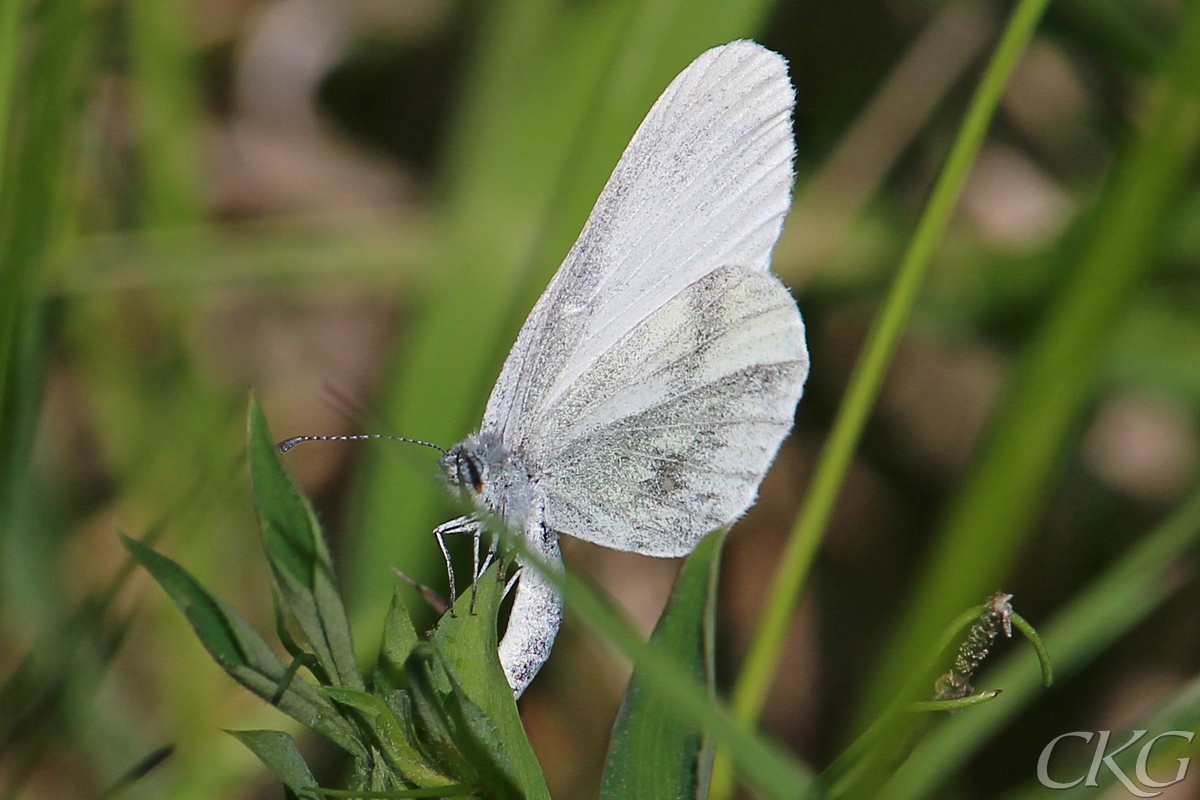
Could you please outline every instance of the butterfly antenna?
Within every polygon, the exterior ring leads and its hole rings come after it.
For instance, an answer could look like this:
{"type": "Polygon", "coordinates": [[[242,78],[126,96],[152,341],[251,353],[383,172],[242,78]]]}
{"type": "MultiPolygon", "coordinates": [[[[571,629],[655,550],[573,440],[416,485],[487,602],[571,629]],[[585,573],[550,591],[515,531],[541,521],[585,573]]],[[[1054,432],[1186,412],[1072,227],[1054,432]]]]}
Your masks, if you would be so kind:
{"type": "Polygon", "coordinates": [[[277,446],[279,453],[286,453],[297,445],[308,441],[349,441],[372,440],[390,440],[411,443],[435,449],[444,454],[448,453],[445,449],[435,444],[410,438],[384,434],[360,434],[356,435],[314,435],[293,437],[279,442],[277,446]]]}

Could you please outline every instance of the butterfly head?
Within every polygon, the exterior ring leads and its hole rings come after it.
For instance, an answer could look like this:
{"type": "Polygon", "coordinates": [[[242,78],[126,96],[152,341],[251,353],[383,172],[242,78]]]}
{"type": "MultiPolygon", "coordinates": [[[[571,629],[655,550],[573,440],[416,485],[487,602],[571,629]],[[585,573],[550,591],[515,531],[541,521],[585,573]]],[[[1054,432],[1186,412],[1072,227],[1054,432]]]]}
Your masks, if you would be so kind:
{"type": "Polygon", "coordinates": [[[439,462],[448,488],[462,499],[472,502],[478,510],[497,519],[514,530],[525,530],[538,513],[541,506],[534,476],[519,453],[510,450],[496,433],[484,430],[472,434],[446,452],[439,462]]]}

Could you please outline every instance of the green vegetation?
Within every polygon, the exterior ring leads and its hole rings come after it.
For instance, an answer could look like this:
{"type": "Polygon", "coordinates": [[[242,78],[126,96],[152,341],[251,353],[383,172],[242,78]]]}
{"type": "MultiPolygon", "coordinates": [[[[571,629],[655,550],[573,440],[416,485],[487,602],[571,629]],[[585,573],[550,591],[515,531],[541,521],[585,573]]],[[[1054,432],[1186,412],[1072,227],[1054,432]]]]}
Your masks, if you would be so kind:
{"type": "MultiPolygon", "coordinates": [[[[1101,797],[1115,776],[1059,794],[1038,785],[1034,764],[1054,735],[1081,729],[1196,730],[1200,722],[1194,647],[1200,460],[1200,2],[1167,5],[1140,0],[826,4],[639,0],[330,5],[284,0],[250,11],[217,2],[10,0],[0,3],[0,798],[275,796],[316,797],[701,797],[730,798],[739,784],[766,798],[1101,797]],[[568,625],[549,665],[517,709],[495,656],[503,589],[496,564],[443,615],[433,611],[445,572],[429,531],[452,512],[429,453],[396,445],[309,445],[280,459],[275,437],[370,429],[451,445],[472,427],[521,320],[563,256],[639,119],[671,77],[707,46],[751,36],[789,56],[799,96],[797,205],[775,259],[806,315],[814,367],[796,425],[755,510],[729,534],[714,532],[682,566],[665,612],[647,640],[668,584],[656,566],[566,545],[568,625]],[[1056,678],[1048,690],[1036,648],[997,641],[956,714],[929,703],[977,603],[1000,589],[1040,632],[1056,678]],[[346,422],[326,407],[330,393],[358,419],[346,422]]],[[[1163,776],[1184,753],[1162,746],[1149,770],[1163,776]]],[[[1090,754],[1064,754],[1055,773],[1081,775],[1090,754]]]]}

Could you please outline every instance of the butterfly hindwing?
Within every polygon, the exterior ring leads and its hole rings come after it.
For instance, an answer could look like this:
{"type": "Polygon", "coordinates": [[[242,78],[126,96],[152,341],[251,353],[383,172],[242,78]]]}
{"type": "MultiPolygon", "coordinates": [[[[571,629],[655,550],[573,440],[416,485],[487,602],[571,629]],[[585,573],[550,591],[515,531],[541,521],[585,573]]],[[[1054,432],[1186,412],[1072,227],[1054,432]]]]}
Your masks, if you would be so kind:
{"type": "Polygon", "coordinates": [[[789,429],[808,369],[803,323],[788,290],[772,275],[751,269],[725,266],[693,284],[644,321],[596,361],[537,422],[546,447],[530,454],[543,467],[536,479],[546,498],[546,523],[554,529],[613,548],[661,556],[685,556],[708,531],[732,523],[754,500],[757,488],[789,429]]]}

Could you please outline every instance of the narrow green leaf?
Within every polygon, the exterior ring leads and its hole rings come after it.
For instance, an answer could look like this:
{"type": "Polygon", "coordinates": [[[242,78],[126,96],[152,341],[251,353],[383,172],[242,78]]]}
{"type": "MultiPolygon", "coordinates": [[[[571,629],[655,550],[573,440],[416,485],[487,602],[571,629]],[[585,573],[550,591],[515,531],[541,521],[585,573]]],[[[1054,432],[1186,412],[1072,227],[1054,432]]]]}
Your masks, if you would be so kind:
{"type": "Polygon", "coordinates": [[[486,732],[476,727],[476,737],[492,742],[495,749],[492,756],[499,764],[503,774],[530,798],[549,797],[542,771],[525,734],[513,695],[505,677],[498,656],[497,618],[505,584],[495,564],[477,579],[474,588],[465,592],[455,602],[454,615],[444,614],[432,638],[446,667],[450,682],[462,696],[463,722],[485,726],[486,732]],[[470,606],[474,592],[474,609],[470,606]]]}
{"type": "MultiPolygon", "coordinates": [[[[641,670],[635,670],[621,705],[612,735],[602,781],[601,800],[618,800],[629,797],[666,798],[694,798],[707,796],[709,772],[705,757],[704,737],[698,725],[677,711],[674,704],[652,689],[641,670]]],[[[652,636],[652,643],[675,656],[679,664],[690,667],[692,677],[714,691],[711,657],[713,644],[711,627],[722,546],[727,530],[719,530],[709,535],[685,561],[669,603],[652,636]]]]}
{"type": "MultiPolygon", "coordinates": [[[[423,643],[415,649],[409,663],[409,674],[415,690],[419,686],[418,696],[424,698],[424,711],[438,717],[438,723],[450,739],[454,751],[468,763],[490,795],[500,800],[550,799],[539,769],[533,782],[522,784],[530,776],[515,769],[518,765],[511,756],[509,746],[513,744],[483,711],[468,698],[453,672],[433,644],[423,643]],[[440,683],[449,687],[445,692],[435,689],[440,683]]],[[[526,741],[522,730],[521,741],[526,741]]]]}
{"type": "Polygon", "coordinates": [[[325,736],[348,752],[365,758],[365,751],[357,739],[355,730],[313,685],[289,675],[287,668],[255,630],[221,599],[213,595],[180,565],[133,538],[122,536],[123,543],[136,560],[147,570],[182,611],[206,650],[231,677],[262,698],[270,700],[278,695],[277,707],[286,714],[325,736]],[[278,692],[281,685],[286,687],[283,692],[278,692]]]}
{"type": "MultiPolygon", "coordinates": [[[[38,285],[53,255],[71,240],[65,233],[78,198],[68,191],[67,175],[74,175],[82,104],[77,101],[81,87],[93,71],[87,58],[92,40],[85,22],[85,3],[80,0],[6,0],[0,4],[0,603],[20,595],[22,581],[48,587],[58,578],[47,573],[48,562],[38,563],[36,572],[22,569],[24,557],[45,549],[42,542],[25,538],[36,535],[29,521],[37,515],[29,464],[41,415],[50,344],[44,302],[38,285]]],[[[51,591],[52,608],[58,610],[57,596],[51,591]]],[[[51,609],[34,606],[39,615],[51,609]]]]}
{"type": "Polygon", "coordinates": [[[285,610],[281,604],[278,591],[272,591],[272,602],[274,614],[276,636],[287,653],[293,659],[289,669],[294,670],[302,667],[308,669],[321,685],[329,685],[331,681],[327,672],[318,660],[315,655],[303,649],[292,635],[289,629],[285,610]]]}
{"type": "Polygon", "coordinates": [[[518,800],[529,798],[551,798],[539,768],[533,780],[533,786],[523,787],[517,781],[530,778],[528,772],[518,773],[514,767],[519,766],[511,756],[510,744],[487,716],[467,697],[451,673],[450,678],[452,690],[446,695],[445,706],[458,734],[456,740],[463,754],[472,761],[480,773],[483,782],[497,798],[511,798],[518,800]]]}
{"type": "Polygon", "coordinates": [[[374,675],[374,681],[377,691],[395,690],[407,686],[404,665],[413,648],[419,640],[402,595],[403,588],[399,584],[394,588],[392,601],[385,620],[383,639],[374,675]]]}
{"type": "Polygon", "coordinates": [[[19,354],[31,336],[41,337],[38,283],[48,258],[61,237],[67,205],[64,201],[64,172],[73,165],[79,108],[76,98],[84,76],[88,74],[83,56],[89,43],[82,0],[49,0],[39,5],[38,35],[28,37],[33,44],[27,50],[19,45],[31,5],[27,2],[7,2],[0,14],[0,43],[13,48],[0,55],[0,126],[0,227],[0,429],[6,440],[0,442],[0,465],[10,470],[17,465],[4,463],[27,455],[13,450],[15,431],[3,430],[17,417],[11,404],[20,397],[19,354]]]}
{"type": "Polygon", "coordinates": [[[362,713],[386,756],[407,781],[423,787],[448,785],[453,782],[429,765],[409,737],[408,732],[384,700],[367,692],[337,687],[325,687],[322,692],[337,703],[351,707],[362,713]]]}
{"type": "Polygon", "coordinates": [[[228,613],[219,600],[210,594],[189,574],[180,565],[130,537],[122,535],[122,540],[127,549],[151,575],[184,613],[201,642],[216,661],[223,666],[247,666],[251,663],[235,630],[228,613]]]}
{"type": "Polygon", "coordinates": [[[311,791],[318,784],[303,758],[293,737],[288,733],[272,730],[228,730],[227,732],[243,744],[291,790],[300,796],[309,797],[314,796],[311,791]]]}
{"type": "Polygon", "coordinates": [[[421,642],[414,648],[406,662],[406,675],[412,694],[416,726],[424,749],[432,755],[438,767],[467,785],[479,785],[480,778],[474,764],[463,756],[455,740],[453,725],[445,708],[443,698],[445,691],[439,684],[446,684],[445,669],[435,648],[426,642],[421,642]]]}
{"type": "Polygon", "coordinates": [[[499,566],[494,564],[478,578],[474,587],[463,592],[455,602],[453,611],[443,615],[430,638],[441,657],[458,678],[463,688],[477,705],[496,718],[507,716],[514,726],[511,731],[522,731],[512,691],[508,685],[499,661],[497,619],[505,582],[499,578],[499,566]],[[475,606],[471,607],[472,593],[475,593],[475,606]]]}
{"type": "Polygon", "coordinates": [[[350,628],[338,590],[329,553],[320,527],[309,503],[286,470],[257,400],[252,398],[249,417],[248,454],[255,499],[265,552],[285,600],[313,648],[318,660],[336,685],[354,689],[364,688],[353,647],[350,628]]]}

